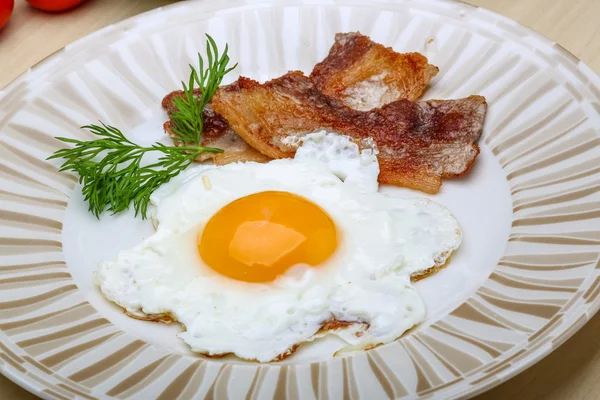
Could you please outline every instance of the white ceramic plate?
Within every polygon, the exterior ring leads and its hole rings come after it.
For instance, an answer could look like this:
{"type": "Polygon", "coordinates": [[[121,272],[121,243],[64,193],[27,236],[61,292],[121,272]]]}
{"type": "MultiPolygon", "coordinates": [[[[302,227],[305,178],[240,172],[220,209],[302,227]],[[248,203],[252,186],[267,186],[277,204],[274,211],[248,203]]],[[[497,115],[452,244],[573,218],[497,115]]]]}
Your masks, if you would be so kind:
{"type": "MultiPolygon", "coordinates": [[[[600,306],[599,223],[600,155],[598,129],[600,125],[600,80],[590,69],[558,45],[509,20],[482,9],[447,1],[268,0],[256,1],[189,1],[150,12],[104,29],[70,45],[25,73],[0,93],[0,370],[16,382],[44,398],[252,398],[393,398],[427,396],[442,398],[470,396],[495,386],[548,354],[581,327],[600,306]],[[204,32],[209,33],[222,45],[226,42],[239,66],[229,81],[241,74],[262,80],[276,77],[293,68],[308,71],[326,55],[336,32],[357,30],[400,52],[419,51],[441,69],[424,98],[456,98],[474,94],[485,95],[490,105],[481,146],[482,152],[468,177],[445,182],[440,194],[430,197],[450,208],[462,224],[465,243],[445,270],[417,284],[429,310],[426,322],[394,343],[343,359],[330,356],[339,343],[329,339],[306,347],[281,364],[257,365],[230,358],[209,360],[191,354],[175,336],[179,328],[133,320],[103,299],[90,280],[98,260],[114,257],[119,249],[130,247],[153,231],[149,222],[133,218],[131,214],[97,220],[87,212],[74,176],[56,172],[58,163],[44,160],[61,145],[54,136],[88,137],[78,127],[99,119],[121,128],[136,140],[147,144],[162,137],[161,125],[166,117],[159,104],[165,94],[178,87],[197,51],[204,47],[204,32]]],[[[404,189],[383,188],[397,195],[421,195],[404,189]]]]}

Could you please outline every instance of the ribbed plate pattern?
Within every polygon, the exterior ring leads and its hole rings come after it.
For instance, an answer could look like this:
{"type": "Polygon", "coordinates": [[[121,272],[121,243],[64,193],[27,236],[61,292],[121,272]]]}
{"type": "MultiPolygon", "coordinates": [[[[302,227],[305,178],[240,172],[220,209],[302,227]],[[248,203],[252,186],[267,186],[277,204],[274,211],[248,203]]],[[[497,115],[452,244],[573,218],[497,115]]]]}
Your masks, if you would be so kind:
{"type": "Polygon", "coordinates": [[[473,395],[500,383],[548,354],[576,331],[596,312],[600,304],[599,222],[600,158],[600,80],[588,67],[558,45],[509,20],[482,9],[448,1],[352,0],[215,1],[186,2],[150,12],[101,30],[70,45],[29,70],[0,93],[0,370],[16,381],[46,398],[244,398],[397,398],[429,395],[441,398],[473,395]],[[513,220],[505,254],[484,284],[463,304],[433,324],[395,342],[358,355],[310,364],[269,365],[227,364],[168,353],[123,331],[101,316],[81,295],[64,260],[61,238],[65,209],[77,178],[57,172],[57,163],[44,160],[61,145],[53,136],[85,137],[79,126],[101,118],[127,131],[157,114],[161,98],[184,78],[206,31],[231,48],[231,58],[239,62],[238,73],[260,79],[272,78],[294,68],[307,71],[326,54],[336,32],[358,30],[399,51],[421,51],[441,70],[426,97],[454,98],[476,93],[485,95],[491,105],[483,139],[505,172],[512,194],[513,220]]]}

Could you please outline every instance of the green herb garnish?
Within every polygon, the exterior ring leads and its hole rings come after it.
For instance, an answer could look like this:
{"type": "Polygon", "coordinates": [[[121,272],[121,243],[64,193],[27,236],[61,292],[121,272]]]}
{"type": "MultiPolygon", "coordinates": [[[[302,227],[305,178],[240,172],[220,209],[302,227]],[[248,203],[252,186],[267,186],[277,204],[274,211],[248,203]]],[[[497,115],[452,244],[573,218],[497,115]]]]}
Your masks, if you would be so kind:
{"type": "Polygon", "coordinates": [[[207,34],[207,43],[206,47],[207,53],[208,68],[204,70],[204,61],[200,54],[198,54],[198,61],[199,67],[198,71],[190,65],[191,71],[188,85],[182,82],[184,96],[174,98],[173,103],[176,109],[171,115],[171,119],[173,123],[172,130],[178,137],[173,139],[187,144],[192,143],[198,145],[203,131],[203,121],[202,112],[220,85],[224,76],[237,66],[237,64],[230,68],[227,68],[230,58],[227,56],[228,48],[226,44],[222,57],[218,58],[218,51],[215,41],[207,34]],[[194,87],[196,83],[201,90],[199,98],[196,97],[194,87]]]}
{"type": "Polygon", "coordinates": [[[82,192],[89,205],[89,210],[98,218],[103,211],[107,210],[115,214],[128,209],[132,202],[136,214],[146,218],[151,194],[159,187],[177,175],[191,164],[199,154],[206,152],[219,153],[221,149],[200,146],[203,124],[203,111],[221,83],[224,76],[235,67],[227,68],[229,61],[227,45],[221,57],[213,39],[207,34],[207,65],[205,70],[203,58],[198,54],[199,70],[190,65],[191,72],[188,84],[183,83],[184,95],[174,99],[175,110],[171,116],[174,140],[178,146],[168,146],[158,142],[148,147],[142,147],[128,140],[119,129],[105,124],[83,126],[99,138],[92,141],[81,141],[74,139],[58,137],[62,142],[74,144],[72,148],[58,150],[47,159],[65,159],[60,171],[71,171],[79,174],[79,182],[83,185],[82,192]],[[152,152],[162,153],[156,162],[146,165],[142,161],[145,155],[152,152]],[[200,90],[199,96],[195,94],[195,84],[200,90]]]}

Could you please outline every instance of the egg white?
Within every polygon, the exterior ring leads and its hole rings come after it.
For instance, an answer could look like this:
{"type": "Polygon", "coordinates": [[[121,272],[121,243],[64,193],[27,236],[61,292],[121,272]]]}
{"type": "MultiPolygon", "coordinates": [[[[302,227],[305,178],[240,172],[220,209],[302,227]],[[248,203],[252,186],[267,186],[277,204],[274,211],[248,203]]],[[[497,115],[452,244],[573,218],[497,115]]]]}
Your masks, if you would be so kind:
{"type": "Polygon", "coordinates": [[[223,166],[200,166],[190,169],[159,189],[152,197],[157,232],[132,249],[121,252],[115,260],[102,263],[95,274],[95,281],[105,296],[135,316],[169,314],[185,326],[180,336],[194,351],[212,355],[233,353],[242,358],[267,362],[289,353],[297,344],[312,340],[325,322],[335,320],[362,323],[352,329],[332,331],[357,349],[392,341],[425,318],[424,304],[410,281],[410,276],[441,264],[461,243],[459,223],[445,207],[425,199],[404,199],[387,196],[377,192],[378,165],[374,150],[359,151],[358,146],[342,136],[322,132],[304,137],[295,159],[275,160],[267,164],[240,163],[223,166]],[[270,190],[285,191],[305,197],[322,207],[334,221],[340,234],[340,244],[335,254],[322,265],[314,268],[299,264],[271,283],[246,283],[222,276],[204,264],[198,253],[197,238],[212,215],[232,201],[251,194],[270,190]]]}

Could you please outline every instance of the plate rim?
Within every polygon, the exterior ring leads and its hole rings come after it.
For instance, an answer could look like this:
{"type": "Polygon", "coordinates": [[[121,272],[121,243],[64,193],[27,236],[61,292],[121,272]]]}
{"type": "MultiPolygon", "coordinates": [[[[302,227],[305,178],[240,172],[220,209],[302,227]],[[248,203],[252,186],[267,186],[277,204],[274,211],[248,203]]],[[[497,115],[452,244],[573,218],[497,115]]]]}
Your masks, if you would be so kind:
{"type": "MultiPolygon", "coordinates": [[[[101,28],[77,39],[54,51],[25,70],[0,89],[0,100],[8,93],[12,91],[20,84],[27,81],[27,77],[48,65],[70,46],[82,44],[92,40],[106,37],[113,29],[124,30],[130,23],[150,18],[154,14],[171,11],[180,7],[200,7],[204,3],[218,2],[215,0],[194,0],[161,6],[129,17],[101,28]]],[[[505,382],[536,364],[561,346],[585,325],[600,310],[600,296],[589,306],[589,318],[576,329],[567,329],[564,334],[557,337],[556,346],[547,349],[542,347],[529,353],[534,357],[529,357],[512,366],[508,372],[496,380],[489,380],[485,385],[479,385],[466,393],[457,393],[458,396],[466,396],[470,398],[487,391],[505,382]]],[[[492,16],[507,23],[518,25],[520,29],[528,32],[540,38],[549,45],[554,47],[568,59],[576,61],[580,65],[587,69],[596,80],[596,84],[600,85],[600,76],[584,62],[564,47],[541,33],[512,19],[483,7],[470,4],[460,0],[420,0],[416,3],[429,3],[454,4],[469,8],[479,9],[492,16]]],[[[34,394],[45,399],[53,399],[49,394],[39,390],[27,379],[25,373],[16,373],[5,367],[9,364],[0,364],[0,372],[13,382],[34,394]]],[[[299,0],[296,5],[318,5],[326,3],[326,0],[299,0]]],[[[408,0],[368,0],[376,5],[389,3],[394,4],[406,3],[408,0]]],[[[259,0],[248,4],[268,3],[271,5],[281,0],[259,0]]],[[[0,343],[4,342],[4,338],[0,338],[0,343]]]]}

